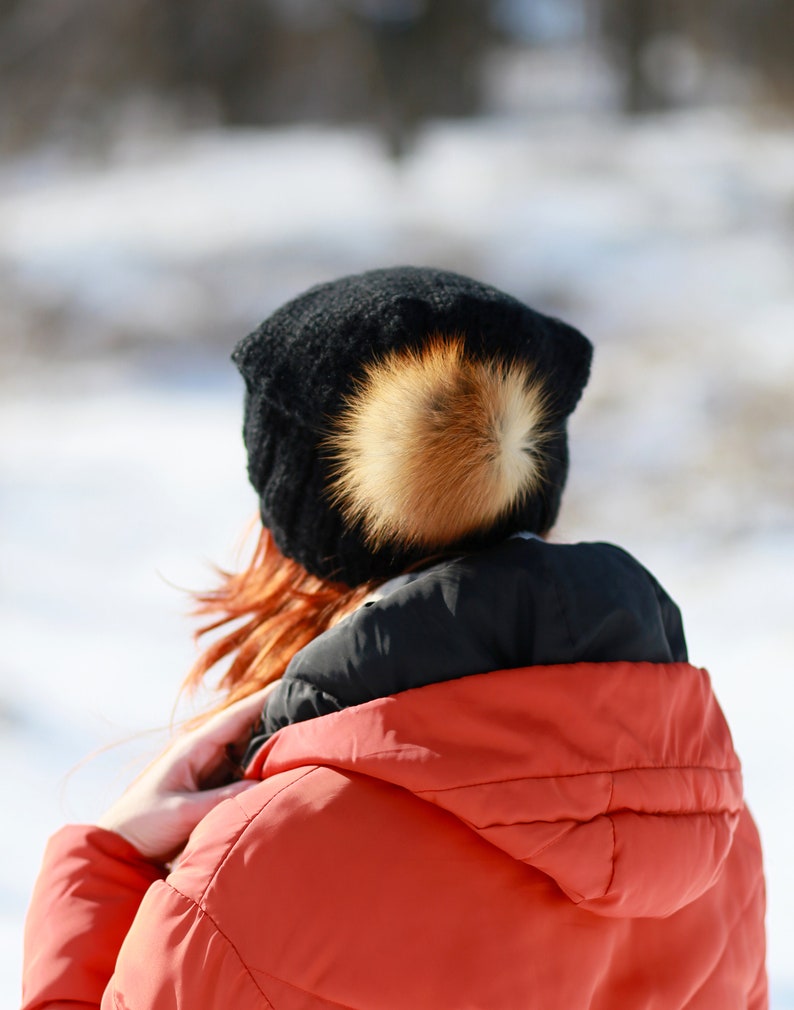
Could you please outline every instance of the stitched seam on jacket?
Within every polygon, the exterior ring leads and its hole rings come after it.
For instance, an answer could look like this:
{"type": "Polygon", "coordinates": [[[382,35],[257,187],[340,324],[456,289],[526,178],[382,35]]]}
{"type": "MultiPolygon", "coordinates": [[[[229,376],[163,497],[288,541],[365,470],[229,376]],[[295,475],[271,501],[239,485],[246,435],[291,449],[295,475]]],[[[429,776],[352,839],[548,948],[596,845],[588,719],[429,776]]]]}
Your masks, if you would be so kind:
{"type": "MultiPolygon", "coordinates": [[[[574,823],[565,828],[561,833],[545,843],[537,849],[532,850],[524,855],[521,859],[534,858],[540,855],[550,847],[558,843],[574,830],[581,825],[578,823],[574,823]]],[[[552,824],[557,822],[548,822],[552,824]]]]}
{"type": "Polygon", "coordinates": [[[268,977],[279,983],[306,995],[334,1006],[341,1008],[341,1010],[359,1010],[347,1004],[343,1004],[338,1001],[322,995],[276,975],[264,969],[258,968],[253,970],[268,977]]]}
{"type": "MultiPolygon", "coordinates": [[[[252,972],[265,975],[280,983],[318,999],[323,1000],[344,1010],[355,1010],[357,1009],[320,995],[258,967],[252,969],[246,964],[233,942],[221,928],[212,915],[198,902],[182,892],[167,880],[165,882],[171,889],[193,905],[200,913],[206,916],[216,930],[227,942],[238,958],[245,971],[271,1010],[275,1009],[256,981],[252,972]]],[[[302,774],[285,785],[270,797],[257,813],[252,817],[243,811],[247,822],[232,841],[223,857],[219,862],[202,892],[200,901],[203,901],[209,887],[225,862],[247,829],[281,793],[314,772],[320,771],[323,766],[313,766],[306,769],[302,774]]]]}
{"type": "Polygon", "coordinates": [[[196,903],[201,908],[207,892],[211,885],[245,832],[250,826],[254,818],[258,816],[284,791],[313,772],[319,770],[317,765],[306,768],[303,773],[285,784],[269,798],[259,811],[253,817],[244,810],[235,797],[233,799],[245,818],[245,822],[240,830],[230,842],[226,851],[216,865],[213,871],[207,880],[203,889],[196,903]]]}
{"type": "MultiPolygon", "coordinates": [[[[723,768],[700,765],[641,765],[612,769],[596,769],[580,772],[565,772],[534,775],[523,775],[500,779],[469,782],[462,785],[457,785],[412,791],[418,794],[447,792],[488,785],[494,785],[525,781],[538,781],[599,775],[615,775],[627,772],[642,771],[703,771],[717,774],[721,776],[738,774],[741,770],[740,766],[733,768],[723,768]]],[[[363,755],[364,759],[395,753],[392,751],[384,751],[363,755]]]]}
{"type": "Polygon", "coordinates": [[[614,880],[616,872],[616,827],[610,809],[614,794],[615,782],[614,776],[612,774],[610,784],[610,792],[605,809],[604,814],[608,819],[610,824],[612,835],[612,854],[611,859],[612,869],[608,883],[601,897],[605,897],[611,890],[614,880]]]}
{"type": "Polygon", "coordinates": [[[601,897],[605,897],[611,891],[616,872],[616,830],[614,821],[612,817],[607,814],[610,825],[612,834],[612,854],[611,858],[612,870],[609,881],[601,897]]]}
{"type": "Polygon", "coordinates": [[[245,818],[245,823],[230,842],[226,851],[207,880],[199,898],[195,899],[185,894],[167,878],[164,882],[172,891],[186,900],[210,921],[217,932],[229,945],[234,952],[243,968],[269,1008],[275,1010],[256,980],[231,939],[221,928],[215,919],[203,905],[207,892],[234,849],[256,817],[263,813],[274,800],[293,785],[314,772],[320,770],[319,766],[311,766],[295,778],[284,784],[278,791],[274,793],[253,817],[247,813],[237,801],[237,797],[233,798],[245,818]]]}
{"type": "MultiPolygon", "coordinates": [[[[545,825],[570,824],[569,830],[591,824],[603,818],[613,821],[614,815],[625,814],[638,814],[648,818],[722,818],[727,814],[733,816],[738,812],[728,808],[722,808],[711,810],[666,810],[668,811],[639,809],[635,807],[621,807],[608,812],[600,812],[583,819],[571,814],[550,820],[533,817],[530,822],[524,819],[509,821],[492,822],[485,824],[468,819],[464,822],[481,832],[498,828],[509,828],[517,826],[523,826],[528,823],[545,825]]],[[[554,844],[553,840],[543,845],[539,851],[543,851],[549,844],[554,844]]]]}
{"type": "Polygon", "coordinates": [[[218,935],[224,939],[237,958],[243,970],[263,999],[267,1007],[271,1010],[276,1010],[257,982],[248,966],[232,941],[209,912],[190,897],[182,892],[169,881],[165,881],[166,886],[189,903],[201,915],[206,917],[212,925],[218,935]]]}

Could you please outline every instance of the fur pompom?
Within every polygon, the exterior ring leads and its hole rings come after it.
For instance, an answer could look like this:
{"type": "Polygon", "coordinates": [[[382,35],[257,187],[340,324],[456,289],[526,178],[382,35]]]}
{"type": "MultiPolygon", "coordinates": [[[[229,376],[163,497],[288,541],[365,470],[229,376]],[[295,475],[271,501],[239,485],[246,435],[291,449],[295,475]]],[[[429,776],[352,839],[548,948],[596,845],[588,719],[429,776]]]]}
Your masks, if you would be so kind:
{"type": "Polygon", "coordinates": [[[547,397],[528,365],[518,362],[471,360],[460,337],[436,335],[423,348],[396,351],[371,364],[342,412],[326,445],[335,462],[332,497],[349,523],[360,523],[372,549],[395,543],[407,547],[440,548],[487,529],[527,495],[537,491],[543,480],[543,447],[547,437],[547,397]]]}

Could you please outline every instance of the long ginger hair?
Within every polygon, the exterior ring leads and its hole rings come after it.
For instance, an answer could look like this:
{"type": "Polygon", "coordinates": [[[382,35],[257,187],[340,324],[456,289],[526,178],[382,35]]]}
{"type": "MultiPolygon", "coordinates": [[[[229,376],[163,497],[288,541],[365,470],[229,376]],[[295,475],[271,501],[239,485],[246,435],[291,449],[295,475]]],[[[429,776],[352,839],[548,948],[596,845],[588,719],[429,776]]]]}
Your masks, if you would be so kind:
{"type": "Polygon", "coordinates": [[[373,589],[375,582],[352,588],[311,575],[299,564],[281,554],[268,530],[263,527],[249,564],[239,573],[220,572],[221,582],[217,589],[195,594],[197,616],[211,618],[196,632],[196,638],[223,628],[229,629],[205,648],[185,678],[182,689],[193,690],[202,684],[211,670],[224,660],[231,660],[215,686],[224,696],[213,711],[223,708],[280,678],[296,652],[360,604],[373,589]]]}

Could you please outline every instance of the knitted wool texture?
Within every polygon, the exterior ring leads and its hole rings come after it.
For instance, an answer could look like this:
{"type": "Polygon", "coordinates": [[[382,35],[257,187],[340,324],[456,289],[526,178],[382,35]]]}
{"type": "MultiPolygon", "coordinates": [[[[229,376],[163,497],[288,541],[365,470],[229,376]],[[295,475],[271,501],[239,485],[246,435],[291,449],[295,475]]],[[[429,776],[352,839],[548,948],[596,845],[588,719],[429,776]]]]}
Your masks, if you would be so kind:
{"type": "Polygon", "coordinates": [[[399,573],[431,552],[424,548],[396,543],[371,548],[361,527],[347,523],[331,498],[334,464],[326,441],[369,364],[403,348],[420,349],[440,334],[461,340],[472,360],[526,363],[546,390],[548,429],[544,445],[544,474],[539,487],[528,493],[493,524],[442,546],[446,552],[459,552],[495,543],[519,529],[545,533],[556,519],[568,469],[566,420],[578,402],[589,375],[592,346],[578,330],[536,311],[496,289],[457,274],[426,268],[404,267],[371,271],[314,287],[277,310],[238,345],[232,356],[246,383],[244,430],[249,478],[259,496],[261,516],[280,550],[317,576],[353,585],[399,573]]]}

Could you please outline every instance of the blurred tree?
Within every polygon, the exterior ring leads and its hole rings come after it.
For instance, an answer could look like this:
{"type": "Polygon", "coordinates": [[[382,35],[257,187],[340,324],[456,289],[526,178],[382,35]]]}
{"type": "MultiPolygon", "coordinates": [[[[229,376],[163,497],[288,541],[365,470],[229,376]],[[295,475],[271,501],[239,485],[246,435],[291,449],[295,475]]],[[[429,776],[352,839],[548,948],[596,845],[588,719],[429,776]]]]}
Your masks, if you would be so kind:
{"type": "Polygon", "coordinates": [[[635,114],[650,112],[665,108],[671,103],[662,74],[653,72],[653,63],[649,58],[654,42],[661,36],[670,37],[680,22],[681,6],[674,0],[601,0],[602,31],[611,46],[612,54],[623,81],[623,104],[625,111],[635,114]]]}
{"type": "Polygon", "coordinates": [[[735,29],[730,40],[723,40],[732,44],[729,51],[741,66],[762,71],[763,86],[767,98],[789,104],[794,103],[794,3],[790,0],[755,0],[751,3],[738,3],[733,0],[735,29]]]}
{"type": "Polygon", "coordinates": [[[480,0],[347,0],[356,17],[359,27],[373,53],[375,92],[378,96],[378,121],[395,158],[403,154],[421,121],[429,117],[453,117],[471,115],[479,111],[481,98],[480,65],[496,36],[489,17],[491,3],[480,0]]]}
{"type": "Polygon", "coordinates": [[[711,98],[721,96],[729,100],[737,98],[729,84],[731,67],[755,80],[754,95],[788,105],[794,102],[794,4],[789,0],[700,0],[695,4],[682,0],[591,0],[597,11],[602,34],[620,74],[624,109],[633,114],[663,109],[692,99],[705,91],[711,98]],[[706,80],[708,68],[720,67],[720,84],[709,87],[706,80]]]}
{"type": "Polygon", "coordinates": [[[5,148],[25,145],[43,134],[59,134],[79,144],[95,145],[114,127],[124,103],[145,96],[158,96],[171,108],[184,113],[199,108],[224,123],[255,125],[306,120],[375,121],[385,133],[392,151],[399,154],[418,125],[429,116],[470,114],[479,104],[479,64],[488,46],[488,0],[203,0],[171,4],[142,0],[0,0],[0,142],[5,148]]]}
{"type": "Polygon", "coordinates": [[[554,34],[580,19],[587,4],[596,27],[595,44],[604,39],[623,83],[623,105],[634,114],[697,99],[701,66],[710,56],[733,62],[764,80],[768,97],[794,102],[794,2],[790,0],[507,0],[182,0],[178,3],[127,0],[0,0],[0,148],[13,149],[52,137],[83,148],[96,148],[110,140],[131,110],[205,122],[257,125],[303,121],[368,121],[377,124],[394,155],[403,153],[420,124],[431,117],[471,115],[482,107],[482,67],[500,34],[510,30],[531,56],[554,34]]]}

